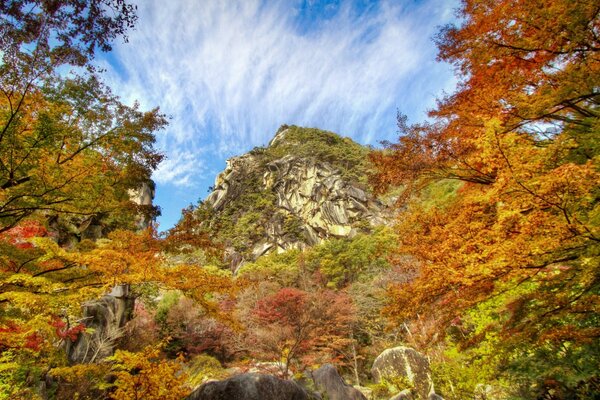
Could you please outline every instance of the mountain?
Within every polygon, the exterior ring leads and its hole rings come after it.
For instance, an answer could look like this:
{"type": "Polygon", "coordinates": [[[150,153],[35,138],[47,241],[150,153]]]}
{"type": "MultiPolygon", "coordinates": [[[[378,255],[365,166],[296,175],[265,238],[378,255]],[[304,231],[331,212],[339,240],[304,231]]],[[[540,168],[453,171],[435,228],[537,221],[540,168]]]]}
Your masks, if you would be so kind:
{"type": "Polygon", "coordinates": [[[368,232],[373,226],[385,224],[387,207],[371,193],[367,184],[369,168],[367,156],[369,148],[334,133],[317,129],[283,125],[266,147],[258,147],[243,155],[229,159],[226,168],[216,178],[214,187],[197,211],[205,223],[205,227],[211,235],[224,245],[227,258],[233,270],[245,260],[254,260],[264,254],[312,246],[330,238],[351,237],[360,232],[368,232]]]}

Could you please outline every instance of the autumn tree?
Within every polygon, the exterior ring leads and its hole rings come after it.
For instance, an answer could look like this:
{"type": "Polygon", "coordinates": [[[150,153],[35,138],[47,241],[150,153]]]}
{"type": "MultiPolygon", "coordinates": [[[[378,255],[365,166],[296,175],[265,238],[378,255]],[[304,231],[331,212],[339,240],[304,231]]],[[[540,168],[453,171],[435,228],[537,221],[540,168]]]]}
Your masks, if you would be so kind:
{"type": "Polygon", "coordinates": [[[49,369],[64,366],[63,375],[79,382],[82,375],[65,365],[64,344],[88,333],[81,315],[81,303],[105,295],[113,285],[133,285],[134,291],[143,284],[166,290],[178,289],[211,312],[217,309],[209,293],[231,293],[231,280],[208,272],[193,264],[168,265],[164,256],[165,245],[152,230],[136,233],[118,228],[134,228],[141,212],[153,216],[158,209],[137,207],[130,199],[131,192],[147,181],[162,158],[154,147],[155,132],[165,126],[167,119],[157,110],[141,111],[138,105],[126,106],[101,81],[91,62],[96,52],[110,50],[112,43],[136,22],[135,7],[122,0],[68,0],[50,1],[10,0],[0,4],[0,186],[0,346],[5,364],[0,372],[1,395],[13,398],[35,398],[34,388],[49,369]],[[49,221],[70,219],[89,222],[92,217],[109,221],[111,234],[95,242],[87,240],[71,242],[68,248],[59,246],[60,240],[55,229],[49,229],[49,221]]]}
{"type": "Polygon", "coordinates": [[[1,17],[0,22],[2,61],[0,72],[0,232],[6,231],[34,213],[90,215],[134,208],[128,197],[128,190],[134,189],[147,179],[163,157],[153,148],[155,132],[167,122],[157,109],[147,112],[122,104],[97,77],[89,66],[96,50],[109,50],[111,42],[135,22],[134,8],[121,0],[92,0],[88,1],[8,1],[0,6],[1,17]],[[88,67],[72,74],[58,73],[58,67],[88,67]]]}
{"type": "MultiPolygon", "coordinates": [[[[599,230],[599,152],[600,104],[599,5],[586,1],[502,1],[484,2],[464,0],[458,15],[462,23],[445,27],[437,38],[440,59],[454,64],[461,78],[456,92],[440,100],[437,108],[431,112],[433,122],[410,126],[404,117],[399,117],[400,141],[372,156],[380,171],[375,182],[381,190],[391,185],[404,187],[403,202],[410,208],[400,216],[401,251],[413,255],[420,275],[408,284],[393,287],[388,313],[399,322],[418,314],[436,318],[439,328],[459,324],[465,311],[500,294],[510,293],[502,304],[496,304],[496,318],[485,322],[486,329],[495,331],[505,339],[506,359],[519,360],[522,366],[551,354],[553,369],[526,376],[517,367],[517,376],[545,388],[545,381],[555,380],[573,389],[580,382],[589,382],[597,373],[573,364],[576,357],[589,357],[587,366],[597,363],[597,353],[591,350],[597,345],[600,331],[597,316],[600,285],[599,230]],[[451,179],[462,183],[457,193],[444,204],[431,207],[413,201],[421,188],[451,179]],[[575,380],[569,371],[579,370],[575,380]]],[[[476,344],[487,336],[480,332],[467,343],[476,344]]],[[[499,370],[512,368],[510,363],[499,363],[499,370]]],[[[470,336],[471,329],[464,325],[462,335],[470,336]]]]}
{"type": "MultiPolygon", "coordinates": [[[[78,248],[68,249],[61,247],[50,237],[44,237],[44,228],[38,223],[14,233],[17,228],[7,231],[0,243],[8,252],[0,258],[0,349],[11,353],[14,360],[35,360],[34,369],[38,371],[64,365],[65,361],[61,343],[68,341],[74,342],[81,335],[87,335],[85,321],[81,317],[81,304],[85,301],[97,298],[108,292],[115,285],[131,285],[135,296],[138,286],[151,284],[162,290],[179,290],[210,314],[218,312],[219,305],[212,295],[219,293],[226,298],[232,296],[236,289],[230,277],[214,274],[196,265],[171,265],[166,261],[161,242],[151,229],[138,233],[120,230],[110,233],[107,238],[95,242],[83,241],[78,248]]],[[[3,369],[8,379],[16,379],[20,368],[3,369]]],[[[25,391],[33,383],[25,381],[19,383],[25,391]]]]}
{"type": "Polygon", "coordinates": [[[347,347],[351,342],[350,335],[350,327],[354,319],[352,303],[345,294],[326,291],[311,293],[293,288],[283,288],[276,292],[258,301],[253,309],[249,326],[249,342],[257,355],[278,362],[282,376],[288,377],[292,367],[297,364],[307,366],[315,363],[335,360],[340,354],[335,350],[347,347]]]}
{"type": "Polygon", "coordinates": [[[110,358],[114,363],[112,369],[116,379],[114,383],[115,390],[111,394],[110,398],[117,400],[136,400],[140,399],[157,400],[180,400],[189,394],[191,390],[185,385],[186,375],[183,369],[182,359],[172,360],[166,360],[161,357],[160,345],[146,347],[143,351],[135,353],[119,350],[110,358]]]}

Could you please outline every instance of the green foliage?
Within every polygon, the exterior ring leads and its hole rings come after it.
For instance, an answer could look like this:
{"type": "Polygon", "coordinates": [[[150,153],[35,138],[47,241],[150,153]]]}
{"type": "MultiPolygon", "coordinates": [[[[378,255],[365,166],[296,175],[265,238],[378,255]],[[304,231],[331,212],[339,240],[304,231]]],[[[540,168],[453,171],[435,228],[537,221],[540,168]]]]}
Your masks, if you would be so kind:
{"type": "Polygon", "coordinates": [[[166,291],[157,305],[156,309],[155,320],[159,325],[164,326],[166,322],[167,317],[170,310],[173,307],[178,303],[182,296],[180,292],[176,291],[166,291]]]}
{"type": "Polygon", "coordinates": [[[359,234],[352,238],[344,238],[329,240],[310,250],[306,256],[306,262],[310,269],[317,270],[326,277],[328,287],[339,288],[360,280],[370,280],[378,273],[391,267],[387,257],[396,246],[397,237],[389,228],[379,227],[371,234],[359,234]]]}
{"type": "Polygon", "coordinates": [[[388,257],[397,244],[397,237],[389,228],[380,227],[370,234],[358,234],[352,238],[331,239],[311,248],[302,251],[298,250],[289,250],[283,253],[272,253],[259,258],[254,262],[245,264],[239,271],[240,276],[246,277],[256,281],[265,280],[275,280],[283,286],[297,285],[302,275],[316,272],[325,278],[327,286],[331,288],[341,288],[358,281],[370,281],[377,274],[390,268],[388,257]]]}
{"type": "Polygon", "coordinates": [[[223,379],[227,377],[227,372],[216,358],[205,354],[199,354],[189,361],[186,365],[185,369],[188,376],[187,384],[191,387],[196,387],[210,379],[223,379]]]}
{"type": "Polygon", "coordinates": [[[501,294],[481,302],[467,312],[464,317],[455,320],[447,331],[448,340],[443,358],[432,365],[436,387],[448,399],[461,399],[474,396],[482,384],[490,385],[495,394],[510,398],[540,398],[549,387],[560,398],[567,393],[575,393],[586,390],[594,384],[597,371],[596,367],[600,362],[600,351],[594,342],[556,341],[548,337],[540,343],[522,344],[510,340],[511,331],[506,329],[515,313],[520,311],[516,307],[517,300],[541,289],[537,282],[526,282],[519,284],[507,284],[501,294]]]}
{"type": "Polygon", "coordinates": [[[276,279],[283,286],[291,286],[296,283],[299,277],[299,261],[302,251],[294,249],[281,253],[272,253],[258,258],[255,262],[247,263],[241,267],[238,273],[240,277],[249,278],[256,281],[260,281],[272,279],[276,279]]]}
{"type": "Polygon", "coordinates": [[[457,195],[458,191],[462,184],[463,183],[457,180],[444,179],[442,180],[430,182],[427,186],[425,186],[419,194],[419,201],[426,210],[432,207],[443,207],[451,202],[457,195]]]}
{"type": "Polygon", "coordinates": [[[369,168],[367,156],[369,148],[360,145],[348,138],[339,136],[335,133],[313,128],[304,128],[293,125],[287,127],[283,138],[277,141],[271,146],[259,152],[264,156],[264,164],[289,155],[293,155],[297,157],[308,157],[327,162],[340,170],[343,178],[351,182],[366,183],[367,172],[369,168]]]}
{"type": "Polygon", "coordinates": [[[24,398],[37,399],[41,398],[34,392],[30,386],[30,382],[40,378],[42,371],[41,366],[35,365],[37,360],[25,357],[21,357],[11,350],[5,350],[0,355],[0,400],[6,400],[24,398]]]}
{"type": "Polygon", "coordinates": [[[396,377],[381,378],[380,382],[372,384],[368,386],[372,391],[372,395],[374,399],[387,399],[396,394],[406,389],[412,389],[414,385],[411,383],[409,379],[403,376],[394,376],[396,377]]]}

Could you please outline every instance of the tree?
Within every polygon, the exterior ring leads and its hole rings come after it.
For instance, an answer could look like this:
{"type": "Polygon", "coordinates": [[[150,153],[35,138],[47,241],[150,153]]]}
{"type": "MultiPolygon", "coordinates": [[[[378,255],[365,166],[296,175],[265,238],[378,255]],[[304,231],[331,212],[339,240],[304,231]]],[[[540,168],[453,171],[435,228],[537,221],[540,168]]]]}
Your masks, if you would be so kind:
{"type": "Polygon", "coordinates": [[[291,367],[297,363],[306,366],[316,363],[319,359],[322,362],[335,360],[339,355],[339,349],[349,346],[352,342],[350,328],[354,319],[353,307],[349,298],[342,293],[327,291],[311,293],[292,288],[283,288],[276,292],[258,301],[252,311],[250,326],[249,340],[254,351],[259,356],[266,357],[279,363],[280,371],[283,377],[288,378],[291,367]]]}
{"type": "Polygon", "coordinates": [[[154,132],[167,124],[164,116],[156,109],[149,112],[140,112],[137,105],[126,107],[102,84],[93,72],[66,75],[57,73],[60,66],[88,66],[97,48],[109,50],[111,41],[125,32],[135,21],[134,7],[121,0],[72,1],[55,2],[19,1],[4,2],[0,7],[1,15],[0,21],[2,61],[0,70],[0,232],[6,231],[35,212],[60,214],[89,215],[126,209],[133,210],[128,198],[128,190],[135,189],[150,176],[162,157],[154,148],[154,132]]]}
{"type": "Polygon", "coordinates": [[[19,110],[15,112],[12,100],[8,96],[0,100],[0,120],[4,128],[0,141],[0,232],[7,230],[34,213],[82,215],[86,216],[110,212],[123,215],[135,216],[135,209],[129,198],[129,190],[139,187],[157,166],[162,156],[153,149],[154,131],[165,126],[165,119],[157,109],[150,112],[141,112],[136,107],[126,107],[94,76],[88,78],[58,79],[42,88],[30,89],[31,93],[19,105],[19,110]]]}
{"type": "MultiPolygon", "coordinates": [[[[567,345],[570,353],[588,356],[590,365],[597,361],[592,343],[597,343],[600,330],[597,316],[600,287],[599,172],[598,136],[600,127],[599,14],[599,5],[585,1],[501,1],[485,2],[464,0],[460,9],[461,25],[445,27],[437,38],[441,59],[455,64],[461,79],[456,92],[442,99],[431,113],[434,122],[409,126],[401,115],[398,126],[405,135],[372,158],[380,169],[376,182],[380,189],[399,184],[406,190],[402,202],[410,208],[400,216],[401,251],[415,256],[419,277],[407,284],[393,287],[387,313],[400,322],[417,314],[437,319],[437,326],[448,327],[472,307],[505,292],[511,293],[496,311],[497,318],[486,326],[503,336],[508,357],[527,363],[543,354],[552,354],[556,372],[537,372],[527,378],[543,387],[545,378],[557,379],[573,389],[570,370],[581,370],[560,349],[567,345]],[[441,205],[426,208],[415,199],[420,189],[445,179],[462,181],[457,195],[441,205]],[[537,351],[546,346],[553,351],[537,351]]],[[[467,328],[468,344],[480,343],[486,335],[471,336],[467,328]]],[[[577,379],[588,382],[595,375],[586,369],[577,379]]]]}
{"type": "MultiPolygon", "coordinates": [[[[80,334],[86,334],[81,305],[85,301],[98,298],[111,289],[114,285],[125,284],[133,286],[134,295],[140,284],[153,284],[164,290],[180,290],[210,313],[217,314],[219,305],[212,295],[218,293],[225,297],[234,295],[235,286],[229,277],[214,274],[196,265],[183,265],[171,266],[166,261],[160,241],[156,237],[156,233],[150,230],[138,233],[130,231],[114,231],[106,238],[95,242],[83,241],[78,248],[70,249],[61,248],[51,237],[41,237],[45,231],[39,226],[31,223],[31,227],[9,230],[0,239],[0,245],[3,250],[0,259],[0,347],[3,351],[9,351],[16,364],[14,368],[5,371],[8,381],[14,382],[26,372],[25,376],[66,364],[62,343],[76,340],[80,334]]],[[[12,385],[27,392],[33,383],[30,378],[12,385]]]]}
{"type": "Polygon", "coordinates": [[[133,27],[137,19],[134,6],[122,0],[70,0],[50,1],[28,0],[9,0],[0,4],[0,30],[3,39],[0,43],[3,63],[0,67],[0,79],[3,89],[9,89],[8,93],[13,94],[21,93],[15,105],[14,111],[18,112],[22,100],[36,83],[52,76],[60,65],[88,66],[97,49],[104,51],[111,51],[111,42],[119,36],[126,38],[126,30],[133,27]]]}
{"type": "Polygon", "coordinates": [[[190,394],[190,389],[185,386],[186,375],[183,370],[182,359],[174,360],[165,360],[160,358],[160,346],[149,346],[139,353],[135,353],[119,350],[110,359],[116,363],[112,368],[116,378],[114,383],[115,389],[111,394],[111,399],[126,400],[136,400],[140,399],[157,400],[179,400],[190,394]]]}

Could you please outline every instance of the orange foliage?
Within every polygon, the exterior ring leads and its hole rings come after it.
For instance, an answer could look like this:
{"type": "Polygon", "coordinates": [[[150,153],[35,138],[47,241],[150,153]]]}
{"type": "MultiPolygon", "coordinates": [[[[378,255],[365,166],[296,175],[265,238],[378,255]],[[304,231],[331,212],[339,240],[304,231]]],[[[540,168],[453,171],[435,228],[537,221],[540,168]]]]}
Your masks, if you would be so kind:
{"type": "Polygon", "coordinates": [[[509,288],[533,281],[539,289],[514,303],[515,308],[505,326],[507,335],[533,341],[540,337],[558,339],[572,337],[561,325],[577,327],[577,337],[597,338],[598,332],[591,317],[600,311],[597,294],[600,289],[600,263],[598,254],[600,239],[600,163],[600,105],[599,10],[594,2],[574,0],[492,1],[465,0],[459,16],[464,18],[463,25],[445,27],[438,38],[441,59],[453,63],[462,74],[457,92],[442,99],[431,114],[435,122],[409,126],[401,116],[398,124],[404,134],[397,144],[388,144],[387,149],[371,156],[380,170],[374,181],[380,191],[399,184],[405,191],[399,202],[409,207],[400,217],[398,229],[402,236],[401,251],[415,256],[419,274],[411,283],[391,287],[388,314],[398,321],[422,313],[435,316],[443,328],[464,310],[509,288]],[[454,179],[462,182],[459,192],[447,204],[430,206],[414,201],[419,190],[442,179],[454,179]]]}

